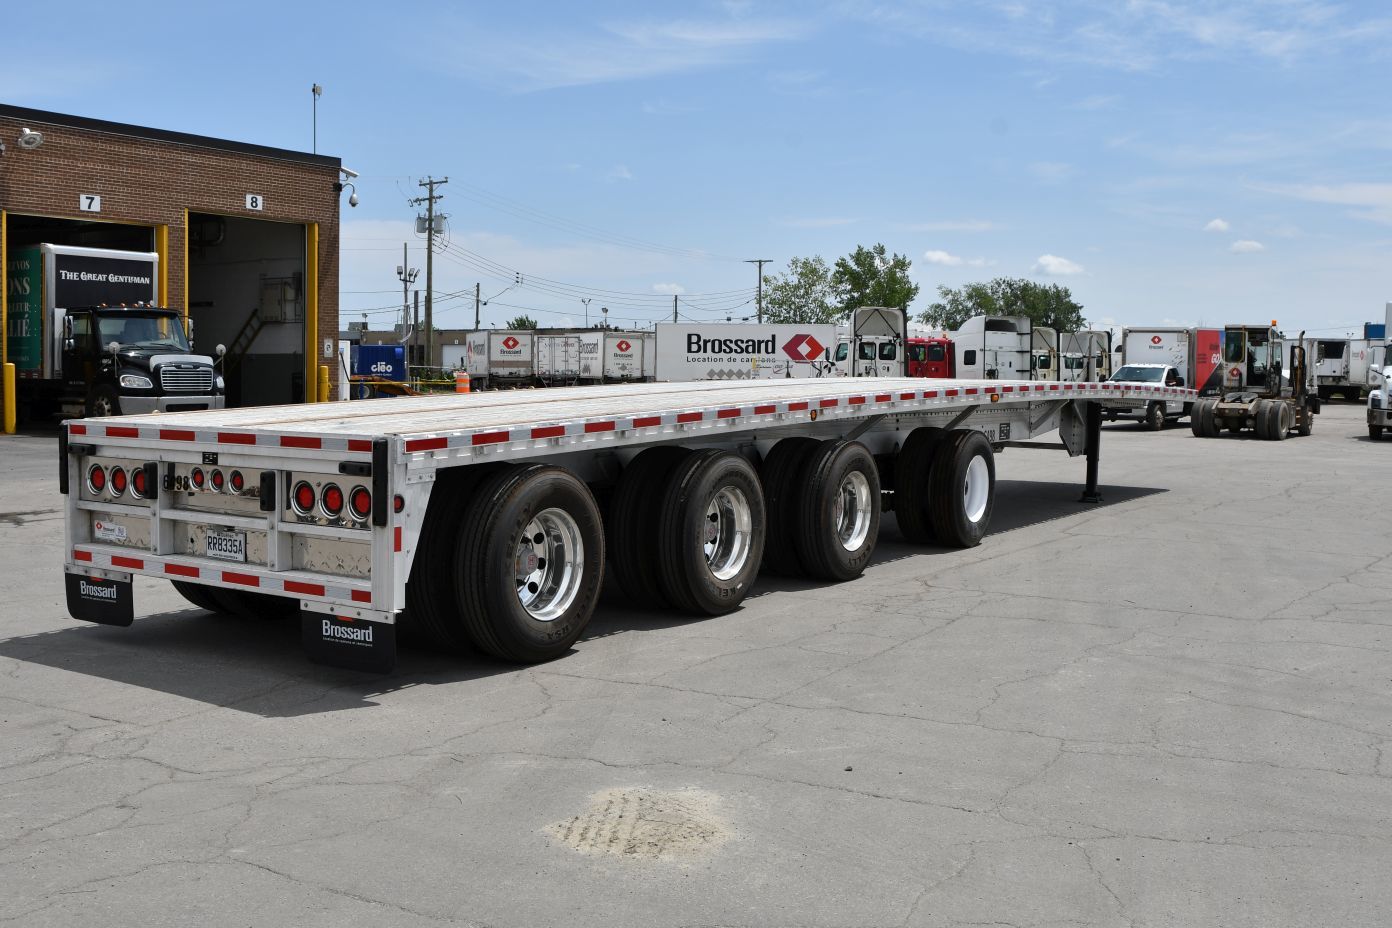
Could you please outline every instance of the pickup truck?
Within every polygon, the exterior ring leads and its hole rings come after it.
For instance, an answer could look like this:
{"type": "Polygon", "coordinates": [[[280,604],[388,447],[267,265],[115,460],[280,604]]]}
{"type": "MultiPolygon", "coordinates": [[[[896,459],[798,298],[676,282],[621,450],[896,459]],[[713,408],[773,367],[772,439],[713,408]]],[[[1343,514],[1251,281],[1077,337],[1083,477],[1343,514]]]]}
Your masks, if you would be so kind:
{"type": "MultiPolygon", "coordinates": [[[[1151,398],[1139,403],[1136,399],[1121,399],[1109,400],[1104,403],[1103,412],[1105,420],[1132,419],[1139,420],[1146,429],[1154,431],[1162,430],[1166,421],[1175,421],[1189,414],[1191,404],[1187,399],[1175,398],[1171,399],[1151,398]]],[[[1184,387],[1184,378],[1174,366],[1161,363],[1130,363],[1122,366],[1109,378],[1109,382],[1123,384],[1173,387],[1184,387]]]]}

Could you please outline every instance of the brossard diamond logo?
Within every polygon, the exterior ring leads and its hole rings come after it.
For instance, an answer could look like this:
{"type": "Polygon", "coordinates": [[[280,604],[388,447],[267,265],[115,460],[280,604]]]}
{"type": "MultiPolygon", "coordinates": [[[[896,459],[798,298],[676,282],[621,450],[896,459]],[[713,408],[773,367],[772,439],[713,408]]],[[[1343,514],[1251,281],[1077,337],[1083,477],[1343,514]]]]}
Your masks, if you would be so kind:
{"type": "Polygon", "coordinates": [[[797,334],[790,339],[783,346],[782,351],[795,361],[811,361],[821,356],[824,348],[813,336],[805,334],[797,334]]]}
{"type": "Polygon", "coordinates": [[[620,340],[615,346],[619,352],[629,352],[632,346],[631,343],[626,340],[620,340]]]}
{"type": "Polygon", "coordinates": [[[515,349],[520,345],[520,341],[515,336],[507,336],[502,343],[503,347],[509,350],[515,349]]]}

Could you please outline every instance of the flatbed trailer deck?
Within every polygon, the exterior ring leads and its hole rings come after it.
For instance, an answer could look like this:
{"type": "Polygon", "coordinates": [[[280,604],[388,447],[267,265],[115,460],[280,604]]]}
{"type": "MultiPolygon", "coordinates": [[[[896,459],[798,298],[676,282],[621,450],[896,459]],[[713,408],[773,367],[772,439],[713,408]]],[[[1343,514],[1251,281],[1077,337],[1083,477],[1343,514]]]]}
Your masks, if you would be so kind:
{"type": "Polygon", "coordinates": [[[124,626],[133,619],[131,575],[169,578],[193,602],[218,611],[299,611],[310,656],[330,663],[384,670],[395,654],[393,626],[404,610],[431,640],[518,660],[543,660],[565,652],[590,618],[607,565],[623,595],[636,603],[715,615],[736,607],[761,566],[835,581],[859,575],[873,549],[881,510],[893,508],[909,540],[975,545],[985,533],[994,499],[994,453],[1056,431],[1069,455],[1088,454],[1089,490],[1095,494],[1102,401],[1114,398],[1193,400],[1194,390],[1120,384],[817,378],[745,382],[654,383],[374,400],[69,421],[61,434],[60,484],[66,494],[65,561],[70,612],[77,618],[124,626]]]}

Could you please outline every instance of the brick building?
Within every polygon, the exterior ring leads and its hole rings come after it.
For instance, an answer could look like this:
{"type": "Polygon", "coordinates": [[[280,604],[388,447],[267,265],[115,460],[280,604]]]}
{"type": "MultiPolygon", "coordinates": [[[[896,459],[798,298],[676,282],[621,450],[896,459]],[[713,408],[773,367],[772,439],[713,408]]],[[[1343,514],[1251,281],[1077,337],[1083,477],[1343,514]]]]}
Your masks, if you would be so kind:
{"type": "MultiPolygon", "coordinates": [[[[334,364],[338,324],[339,207],[343,189],[339,158],[9,106],[0,104],[0,293],[10,293],[8,274],[14,256],[37,244],[73,245],[158,253],[160,302],[188,314],[200,354],[225,344],[229,404],[254,405],[314,399],[319,364],[334,364]]],[[[5,301],[0,308],[6,314],[2,352],[13,338],[34,336],[41,319],[19,319],[5,301]]]]}

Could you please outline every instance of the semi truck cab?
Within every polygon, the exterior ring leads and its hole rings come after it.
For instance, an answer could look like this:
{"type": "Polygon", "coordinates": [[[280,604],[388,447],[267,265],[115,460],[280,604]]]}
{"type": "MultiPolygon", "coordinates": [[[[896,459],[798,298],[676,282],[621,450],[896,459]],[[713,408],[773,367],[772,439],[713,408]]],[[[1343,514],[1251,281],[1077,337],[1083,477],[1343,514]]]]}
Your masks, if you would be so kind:
{"type": "Polygon", "coordinates": [[[195,354],[187,337],[182,315],[172,309],[143,306],[100,306],[59,309],[53,330],[61,336],[56,350],[60,389],[57,401],[64,411],[96,416],[224,408],[224,383],[212,357],[195,354]]]}
{"type": "Polygon", "coordinates": [[[1389,386],[1392,382],[1392,364],[1388,364],[1379,371],[1370,372],[1370,382],[1374,388],[1369,391],[1367,403],[1367,421],[1370,440],[1381,440],[1385,430],[1392,430],[1392,405],[1389,401],[1389,386]]]}

